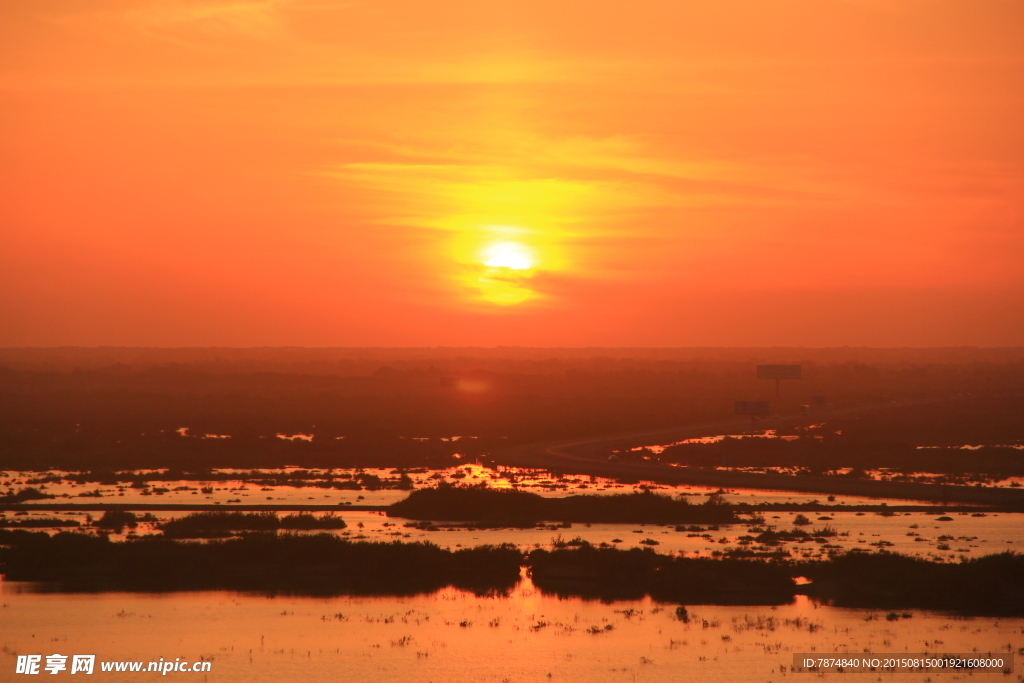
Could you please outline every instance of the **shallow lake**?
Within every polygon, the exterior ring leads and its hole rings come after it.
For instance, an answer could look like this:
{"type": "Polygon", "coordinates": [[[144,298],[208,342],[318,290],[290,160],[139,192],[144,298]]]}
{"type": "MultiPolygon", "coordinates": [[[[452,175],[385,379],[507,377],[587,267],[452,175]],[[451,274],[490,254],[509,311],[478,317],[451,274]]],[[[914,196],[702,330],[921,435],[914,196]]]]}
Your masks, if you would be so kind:
{"type": "MultiPolygon", "coordinates": [[[[647,681],[775,682],[817,675],[785,673],[794,653],[872,652],[876,653],[1005,652],[1024,646],[1024,619],[964,618],[916,610],[892,622],[883,611],[821,607],[802,597],[782,607],[689,606],[689,623],[678,620],[675,605],[660,605],[649,600],[606,603],[542,595],[526,578],[509,596],[483,597],[453,589],[412,597],[274,597],[226,592],[63,594],[33,592],[33,584],[0,581],[0,670],[9,681],[18,654],[95,654],[98,660],[211,660],[211,672],[199,674],[169,673],[170,678],[221,682],[340,681],[378,682],[551,681],[622,682],[647,681]]],[[[884,673],[869,679],[917,683],[936,679],[936,674],[884,673]]],[[[155,673],[101,673],[97,663],[95,680],[152,681],[155,673]]],[[[1017,670],[1011,677],[1000,674],[972,674],[971,680],[1021,680],[1017,670]]],[[[969,677],[946,673],[939,680],[957,681],[969,677]]]]}
{"type": "MultiPolygon", "coordinates": [[[[951,513],[951,521],[940,521],[937,513],[897,513],[887,517],[874,513],[834,512],[807,515],[812,523],[798,528],[793,523],[799,513],[787,512],[766,515],[764,524],[703,525],[700,531],[677,531],[675,525],[597,524],[548,525],[536,528],[469,529],[440,522],[428,529],[407,526],[411,520],[387,517],[382,512],[340,512],[336,514],[348,523],[347,529],[328,532],[359,540],[384,541],[428,541],[445,548],[466,547],[489,544],[513,543],[526,550],[580,538],[596,545],[607,543],[621,548],[650,547],[659,552],[682,552],[694,556],[705,556],[740,549],[757,549],[762,552],[782,548],[796,557],[817,557],[832,551],[860,550],[875,552],[883,550],[909,555],[950,560],[1012,550],[1018,552],[1024,551],[1024,513],[996,513],[978,517],[965,513],[951,513]],[[831,527],[838,534],[819,541],[788,542],[775,547],[762,546],[749,538],[770,525],[782,531],[800,528],[809,531],[831,527]]],[[[8,512],[5,518],[13,522],[38,518],[78,520],[83,524],[80,531],[90,531],[86,520],[99,517],[101,513],[66,513],[41,511],[18,515],[8,512]]],[[[160,533],[153,523],[141,523],[134,532],[138,535],[160,533]]],[[[184,516],[189,512],[153,512],[161,520],[184,516]]],[[[110,534],[113,540],[127,538],[127,528],[123,534],[110,534]]]]}
{"type": "MultiPolygon", "coordinates": [[[[407,497],[408,491],[387,488],[376,490],[341,490],[312,486],[284,484],[261,485],[239,479],[210,480],[152,480],[149,493],[126,484],[102,485],[93,482],[80,484],[65,480],[58,483],[35,484],[30,482],[48,474],[68,477],[72,473],[8,471],[0,474],[0,486],[16,490],[30,485],[58,498],[28,501],[32,503],[204,504],[246,504],[389,505],[407,497]]],[[[705,486],[689,485],[624,484],[611,479],[581,475],[557,476],[545,471],[502,467],[500,471],[472,464],[457,467],[409,474],[415,488],[432,487],[442,480],[454,483],[484,485],[493,488],[515,488],[548,497],[621,494],[645,488],[669,495],[686,495],[695,503],[703,502],[702,496],[719,489],[705,486]]],[[[726,501],[732,503],[805,503],[813,501],[838,505],[876,505],[880,503],[922,505],[922,501],[907,501],[838,495],[830,502],[826,494],[747,489],[729,489],[723,494],[726,501]]],[[[384,481],[398,478],[396,469],[335,469],[332,473],[352,475],[360,472],[378,477],[384,481]]],[[[295,468],[258,471],[268,478],[294,472],[295,468]]],[[[242,474],[240,470],[221,469],[225,475],[242,474]]],[[[308,469],[311,474],[322,475],[328,470],[308,469]]]]}

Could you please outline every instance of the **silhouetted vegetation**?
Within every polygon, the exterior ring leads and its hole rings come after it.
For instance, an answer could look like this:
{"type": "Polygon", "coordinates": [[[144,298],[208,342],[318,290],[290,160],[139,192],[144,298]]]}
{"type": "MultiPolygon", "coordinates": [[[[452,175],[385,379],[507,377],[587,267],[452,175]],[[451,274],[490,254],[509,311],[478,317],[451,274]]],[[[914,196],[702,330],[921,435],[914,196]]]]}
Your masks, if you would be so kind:
{"type": "Polygon", "coordinates": [[[296,530],[335,529],[343,529],[347,526],[343,519],[332,514],[318,516],[308,513],[293,514],[280,517],[273,512],[256,512],[252,513],[234,512],[200,512],[191,514],[162,523],[159,527],[168,538],[217,538],[229,536],[240,531],[275,531],[279,529],[296,530]]]}
{"type": "Polygon", "coordinates": [[[50,536],[46,533],[0,530],[0,568],[9,580],[51,582],[57,590],[179,590],[228,589],[315,594],[411,594],[434,591],[450,585],[481,593],[510,590],[518,581],[522,554],[513,546],[487,546],[451,551],[426,543],[383,543],[353,542],[328,534],[311,535],[252,533],[224,541],[188,542],[153,536],[116,543],[104,537],[65,532],[50,536]]]}
{"type": "Polygon", "coordinates": [[[800,529],[795,528],[791,530],[777,530],[769,529],[762,532],[752,540],[764,545],[774,546],[784,542],[803,541],[814,539],[821,539],[834,537],[838,535],[837,531],[831,527],[827,526],[821,529],[815,529],[810,532],[800,529]]]}
{"type": "Polygon", "coordinates": [[[777,563],[724,559],[688,558],[656,553],[651,548],[622,550],[584,545],[551,550],[536,549],[528,555],[528,563],[534,583],[542,590],[564,596],[579,596],[606,599],[638,599],[648,595],[658,601],[694,604],[780,604],[791,601],[795,586],[787,567],[777,563]]]}
{"type": "Polygon", "coordinates": [[[624,550],[596,547],[585,543],[549,550],[534,550],[527,557],[533,579],[539,589],[565,596],[579,596],[606,599],[638,599],[646,595],[660,601],[694,604],[778,604],[789,601],[796,593],[804,593],[843,607],[866,607],[884,609],[925,609],[948,610],[971,614],[1024,615],[1024,555],[1009,553],[995,554],[954,563],[935,562],[891,553],[850,553],[825,560],[793,562],[778,556],[767,560],[689,558],[659,554],[648,548],[624,550]],[[812,584],[796,586],[791,578],[799,575],[812,579],[812,584]]]}
{"type": "Polygon", "coordinates": [[[699,505],[692,505],[684,497],[674,498],[649,491],[612,495],[581,495],[547,499],[537,494],[515,490],[443,485],[435,488],[415,490],[405,499],[389,506],[388,515],[416,519],[485,522],[502,522],[509,526],[532,524],[542,520],[567,522],[679,524],[686,523],[732,523],[740,521],[730,506],[713,499],[699,505]]]}
{"type": "Polygon", "coordinates": [[[608,600],[651,597],[659,601],[693,604],[782,604],[801,592],[843,607],[866,607],[891,610],[918,608],[956,611],[969,614],[1024,615],[1024,555],[1006,553],[953,562],[936,562],[889,553],[853,552],[825,560],[791,561],[778,554],[757,559],[743,557],[695,558],[659,553],[650,548],[624,550],[594,546],[580,538],[555,543],[552,550],[534,550],[526,557],[514,546],[488,546],[450,551],[425,543],[358,543],[327,534],[248,533],[236,539],[199,543],[152,536],[116,543],[106,537],[64,532],[55,535],[0,528],[0,570],[10,580],[51,582],[57,590],[168,590],[229,589],[331,594],[354,593],[407,594],[432,591],[450,584],[480,593],[508,590],[517,583],[520,565],[526,562],[537,588],[563,596],[578,596],[608,600]],[[792,577],[805,576],[813,583],[797,586],[792,577]]]}
{"type": "Polygon", "coordinates": [[[125,526],[135,528],[138,524],[138,518],[136,514],[132,512],[123,510],[106,510],[100,519],[95,522],[95,526],[99,528],[115,531],[120,533],[125,526]]]}
{"type": "Polygon", "coordinates": [[[794,570],[813,580],[812,584],[803,587],[808,594],[843,607],[868,607],[884,609],[919,608],[957,611],[982,614],[1024,615],[1024,555],[1011,553],[992,554],[955,563],[939,563],[892,553],[861,553],[853,552],[822,562],[809,562],[797,564],[794,570]]]}
{"type": "Polygon", "coordinates": [[[0,504],[17,504],[32,500],[53,499],[55,496],[45,493],[33,487],[27,487],[16,492],[0,496],[0,504]]]}
{"type": "MultiPolygon", "coordinates": [[[[405,469],[392,470],[393,478],[385,478],[359,470],[352,472],[329,470],[319,472],[304,469],[290,470],[284,472],[252,470],[240,471],[220,471],[210,468],[200,468],[188,471],[174,468],[142,471],[118,471],[102,468],[94,468],[88,471],[66,472],[25,478],[25,483],[34,484],[71,483],[81,485],[96,483],[107,486],[129,485],[134,489],[142,489],[145,496],[147,490],[158,493],[170,491],[166,488],[154,486],[151,490],[152,482],[167,482],[185,480],[212,482],[240,481],[244,483],[262,487],[278,486],[305,487],[344,490],[376,490],[387,489],[410,490],[414,487],[414,482],[405,469]]],[[[30,487],[30,495],[40,498],[54,498],[30,487]]],[[[212,487],[204,487],[202,493],[207,494],[214,492],[212,487]]],[[[423,473],[427,468],[416,468],[408,471],[423,473]]],[[[12,499],[5,502],[19,502],[12,499]]]]}
{"type": "Polygon", "coordinates": [[[26,517],[12,519],[0,518],[0,528],[76,528],[82,526],[78,520],[66,520],[57,518],[39,517],[26,517]]]}

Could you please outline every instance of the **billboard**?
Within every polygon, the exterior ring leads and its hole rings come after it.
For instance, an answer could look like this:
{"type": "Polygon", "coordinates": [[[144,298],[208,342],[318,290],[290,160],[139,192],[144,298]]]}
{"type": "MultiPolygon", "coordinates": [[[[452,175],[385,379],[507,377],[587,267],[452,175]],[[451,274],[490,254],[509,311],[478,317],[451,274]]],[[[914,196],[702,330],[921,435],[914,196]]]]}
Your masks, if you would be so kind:
{"type": "Polygon", "coordinates": [[[801,365],[757,365],[757,379],[801,379],[801,365]]]}
{"type": "Polygon", "coordinates": [[[765,415],[769,414],[769,401],[735,401],[735,414],[740,415],[765,415]]]}

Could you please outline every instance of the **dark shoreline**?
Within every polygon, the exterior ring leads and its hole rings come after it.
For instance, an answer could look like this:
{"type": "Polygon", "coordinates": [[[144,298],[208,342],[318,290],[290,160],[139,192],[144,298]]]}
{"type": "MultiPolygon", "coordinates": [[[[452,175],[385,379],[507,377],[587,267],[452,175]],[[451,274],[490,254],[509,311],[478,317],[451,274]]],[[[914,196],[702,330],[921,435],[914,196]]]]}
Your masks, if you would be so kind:
{"type": "Polygon", "coordinates": [[[451,551],[429,543],[375,542],[353,542],[333,535],[253,532],[225,540],[194,542],[154,536],[116,543],[107,538],[65,532],[54,535],[0,529],[0,570],[8,580],[41,582],[60,592],[142,591],[153,592],[226,589],[318,595],[411,595],[436,591],[450,585],[482,594],[506,591],[519,582],[522,554],[513,546],[485,546],[451,551]]]}
{"type": "Polygon", "coordinates": [[[569,547],[535,550],[527,554],[509,545],[446,550],[429,543],[351,541],[327,534],[290,534],[248,533],[233,539],[200,543],[153,537],[114,543],[107,538],[64,532],[55,535],[21,530],[0,530],[0,569],[8,581],[40,582],[45,590],[59,592],[231,590],[312,595],[410,595],[428,593],[452,586],[482,595],[506,594],[519,582],[521,567],[527,567],[538,590],[559,596],[606,600],[631,600],[649,596],[657,601],[687,604],[785,604],[802,594],[836,606],[887,609],[927,609],[979,615],[1024,616],[1024,554],[1000,553],[954,563],[935,562],[886,552],[868,553],[853,552],[824,560],[798,561],[780,559],[690,558],[642,549],[599,548],[585,542],[569,547]],[[796,577],[810,578],[812,583],[797,585],[796,577]]]}
{"type": "Polygon", "coordinates": [[[786,604],[799,594],[839,607],[887,609],[927,609],[979,615],[1024,616],[1024,555],[1008,553],[993,554],[956,563],[942,563],[886,552],[873,553],[853,552],[823,560],[804,561],[692,558],[658,554],[649,549],[608,549],[585,544],[578,547],[531,551],[527,560],[536,587],[563,597],[587,597],[597,599],[638,599],[648,595],[657,601],[690,604],[786,604]],[[796,585],[795,577],[811,578],[812,583],[796,585]]]}

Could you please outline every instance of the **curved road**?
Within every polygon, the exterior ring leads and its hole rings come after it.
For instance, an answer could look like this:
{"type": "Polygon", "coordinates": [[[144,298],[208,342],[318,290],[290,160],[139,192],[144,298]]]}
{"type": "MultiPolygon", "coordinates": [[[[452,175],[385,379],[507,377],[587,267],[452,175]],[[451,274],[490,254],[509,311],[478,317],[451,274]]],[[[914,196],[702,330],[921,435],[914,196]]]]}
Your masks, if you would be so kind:
{"type": "MultiPolygon", "coordinates": [[[[492,453],[492,459],[498,464],[620,479],[647,481],[671,485],[690,484],[730,488],[762,489],[928,501],[942,504],[957,503],[997,506],[1003,509],[1024,511],[1024,490],[864,480],[828,477],[765,474],[665,465],[648,461],[610,460],[604,455],[610,450],[676,442],[684,439],[726,433],[736,433],[751,426],[749,420],[682,426],[673,429],[584,438],[514,446],[492,453]]],[[[841,411],[833,411],[831,415],[863,412],[891,407],[873,405],[841,411]]],[[[803,416],[791,415],[757,424],[766,428],[776,427],[781,420],[803,416]]]]}

